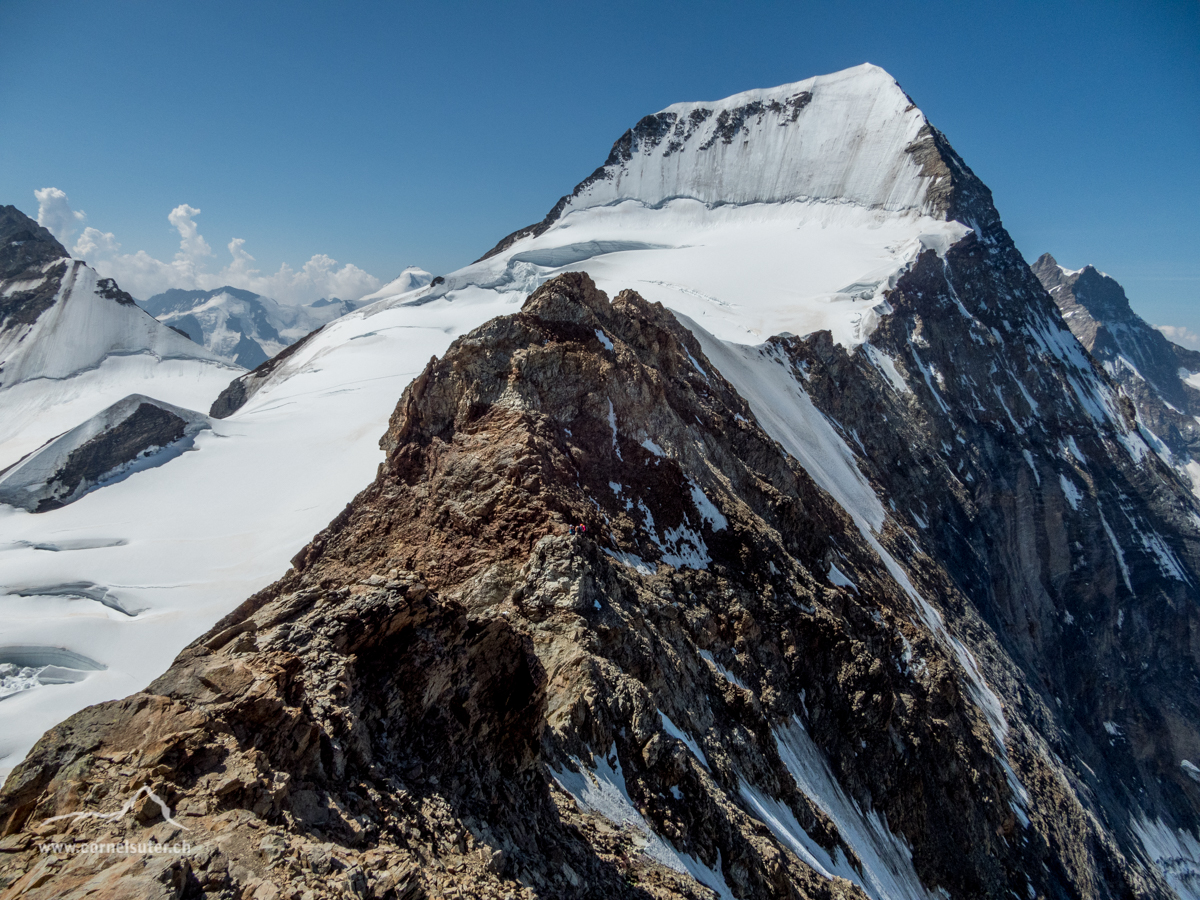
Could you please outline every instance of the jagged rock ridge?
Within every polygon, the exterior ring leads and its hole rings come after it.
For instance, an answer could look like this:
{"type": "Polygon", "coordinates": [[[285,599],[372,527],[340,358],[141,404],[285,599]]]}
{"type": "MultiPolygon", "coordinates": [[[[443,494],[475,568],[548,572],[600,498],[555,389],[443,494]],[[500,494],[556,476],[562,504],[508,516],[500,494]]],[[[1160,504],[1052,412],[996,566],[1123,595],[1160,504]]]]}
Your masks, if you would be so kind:
{"type": "MultiPolygon", "coordinates": [[[[696,339],[664,310],[626,292],[610,305],[585,276],[564,276],[540,288],[518,315],[498,319],[458,341],[406,390],[383,441],[388,456],[375,482],[296,558],[294,570],[196,641],[147,692],[83,712],[47,735],[5,786],[0,805],[9,854],[2,875],[25,896],[74,896],[85,890],[230,896],[277,886],[389,896],[441,895],[452,887],[479,896],[623,896],[754,897],[928,896],[939,886],[953,896],[1156,896],[1164,885],[1120,850],[1089,812],[1094,801],[1033,730],[1054,734],[1054,716],[1026,692],[1013,704],[1005,684],[1006,749],[978,701],[978,676],[917,598],[947,610],[970,610],[951,573],[909,548],[921,529],[891,519],[872,547],[848,515],[756,424],[753,410],[721,376],[696,339]],[[168,800],[202,851],[131,870],[80,856],[57,864],[37,856],[26,830],[49,816],[111,804],[142,781],[168,800]],[[915,596],[889,576],[879,554],[907,558],[915,596]],[[566,524],[589,521],[590,538],[566,536],[566,524]]],[[[989,674],[1017,671],[985,622],[964,629],[989,674]]],[[[73,826],[87,838],[137,833],[133,822],[73,826]]],[[[149,807],[139,814],[163,841],[180,835],[149,807]]],[[[778,345],[802,370],[807,344],[793,338],[778,345]]],[[[64,827],[34,829],[42,841],[64,827]]]]}
{"type": "Polygon", "coordinates": [[[1073,334],[1133,400],[1142,424],[1161,443],[1158,448],[1195,484],[1200,484],[1200,465],[1192,461],[1200,450],[1200,431],[1196,418],[1200,413],[1200,391],[1185,380],[1180,374],[1200,372],[1200,353],[1176,345],[1134,313],[1121,285],[1090,265],[1076,271],[1064,270],[1048,252],[1034,262],[1033,271],[1053,298],[1073,334]]]}

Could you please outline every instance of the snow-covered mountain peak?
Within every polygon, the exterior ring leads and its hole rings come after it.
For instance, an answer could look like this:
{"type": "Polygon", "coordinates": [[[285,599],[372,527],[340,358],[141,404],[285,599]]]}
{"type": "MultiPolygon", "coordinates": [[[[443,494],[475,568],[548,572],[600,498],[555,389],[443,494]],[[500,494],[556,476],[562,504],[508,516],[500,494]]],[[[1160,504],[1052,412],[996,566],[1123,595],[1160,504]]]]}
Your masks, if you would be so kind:
{"type": "Polygon", "coordinates": [[[433,279],[433,275],[417,266],[408,266],[397,277],[386,284],[376,292],[366,295],[355,302],[355,308],[359,308],[377,300],[395,297],[421,288],[430,284],[433,279]]]}
{"type": "Polygon", "coordinates": [[[898,211],[922,209],[927,187],[921,163],[906,151],[917,139],[927,120],[893,79],[879,67],[861,66],[773,88],[744,92],[716,102],[678,103],[643,119],[617,141],[605,165],[573,197],[568,207],[578,209],[632,199],[654,206],[677,197],[695,198],[711,205],[777,202],[798,199],[834,200],[898,211]]]}
{"type": "Polygon", "coordinates": [[[697,108],[707,108],[717,113],[740,108],[759,102],[769,105],[773,102],[782,102],[801,92],[811,92],[815,87],[842,84],[855,85],[852,89],[860,93],[895,89],[910,106],[911,102],[896,80],[884,69],[871,63],[862,64],[829,74],[810,77],[802,80],[773,87],[749,89],[715,101],[682,101],[666,107],[662,112],[684,115],[697,108]]]}
{"type": "Polygon", "coordinates": [[[159,358],[192,358],[215,361],[211,354],[147,316],[112,279],[103,279],[82,260],[74,260],[50,233],[14,207],[0,207],[0,387],[8,388],[20,382],[43,378],[64,379],[97,366],[108,356],[146,353],[159,358]]]}
{"type": "Polygon", "coordinates": [[[145,300],[140,305],[159,321],[184,334],[222,359],[248,369],[254,369],[304,336],[352,310],[358,304],[336,299],[322,301],[303,307],[283,303],[247,290],[224,286],[211,291],[172,289],[145,300]]]}
{"type": "Polygon", "coordinates": [[[581,211],[632,203],[655,209],[684,200],[698,201],[708,208],[797,202],[862,208],[880,215],[957,219],[983,230],[998,222],[989,191],[970,171],[895,80],[880,67],[865,65],[768,89],[750,90],[716,101],[678,103],[643,118],[616,141],[606,161],[553,208],[544,221],[507,237],[486,256],[499,254],[524,237],[538,236],[581,211]]]}
{"type": "Polygon", "coordinates": [[[773,334],[829,330],[837,343],[850,347],[866,341],[887,309],[882,296],[925,250],[941,254],[973,231],[990,255],[1012,249],[988,190],[888,73],[872,64],[774,87],[743,92],[719,101],[678,103],[642,119],[617,140],[604,163],[558,202],[542,221],[510,234],[474,264],[399,302],[423,303],[459,296],[474,287],[522,296],[559,272],[586,269],[606,292],[630,287],[699,322],[722,339],[754,344],[773,334]],[[767,290],[746,291],[749,273],[767,290]]]}

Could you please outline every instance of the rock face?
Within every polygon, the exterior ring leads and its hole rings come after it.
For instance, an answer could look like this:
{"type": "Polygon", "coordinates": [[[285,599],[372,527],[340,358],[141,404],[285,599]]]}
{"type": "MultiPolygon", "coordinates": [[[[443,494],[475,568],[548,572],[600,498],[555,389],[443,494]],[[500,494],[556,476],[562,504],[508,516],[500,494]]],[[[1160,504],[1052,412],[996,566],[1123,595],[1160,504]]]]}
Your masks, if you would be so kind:
{"type": "MultiPolygon", "coordinates": [[[[1200,751],[1200,697],[1197,693],[1196,508],[1185,483],[1140,440],[1133,406],[1076,345],[1001,229],[957,244],[941,259],[927,252],[888,297],[894,313],[883,319],[870,344],[852,355],[820,338],[784,343],[788,356],[807,373],[807,388],[817,406],[858,440],[860,465],[920,533],[921,549],[937,560],[971,603],[943,610],[957,632],[967,634],[993,685],[1000,685],[1010,728],[1031,727],[1026,736],[1047,758],[1065,761],[1059,775],[1079,800],[1055,808],[1046,826],[1061,837],[1066,822],[1098,821],[1127,855],[1155,857],[1164,873],[1185,873],[1170,883],[1182,897],[1195,892],[1196,852],[1158,849],[1145,836],[1148,821],[1159,820],[1194,834],[1200,795],[1189,773],[1190,758],[1200,751]],[[993,664],[1005,656],[1017,669],[1006,677],[993,664]],[[981,620],[1000,647],[981,639],[981,620]]],[[[1068,853],[1067,868],[1075,885],[1091,883],[1098,862],[1068,853]]]]}
{"type": "Polygon", "coordinates": [[[3,297],[0,301],[0,331],[5,331],[34,323],[42,313],[52,305],[61,283],[69,254],[50,232],[12,206],[1,206],[0,211],[0,285],[4,286],[3,297]]]}
{"type": "Polygon", "coordinates": [[[59,508],[80,498],[98,485],[141,469],[163,464],[190,447],[195,434],[210,427],[205,416],[141,395],[132,395],[119,401],[0,474],[0,501],[38,513],[59,508]]]}
{"type": "MultiPolygon", "coordinates": [[[[563,275],[538,288],[518,314],[496,319],[457,341],[406,389],[381,443],[387,454],[375,481],[295,558],[293,569],[190,646],[163,677],[134,697],[84,710],[45,736],[0,793],[0,877],[10,897],[154,896],[803,897],[1168,897],[1172,886],[1135,837],[1136,815],[1194,828],[1197,790],[1174,755],[1195,747],[1196,548],[1188,498],[1153,454],[1131,458],[1129,410],[1097,422],[1072,395],[1109,386],[1084,356],[1055,355],[1055,309],[1010,245],[989,233],[940,257],[931,251],[899,283],[873,350],[844,351],[825,336],[775,339],[761,357],[809,386],[815,403],[863,446],[863,470],[898,506],[876,529],[864,529],[773,439],[697,337],[663,308],[627,291],[611,302],[582,274],[563,275]],[[191,842],[188,853],[138,858],[38,851],[47,842],[146,840],[191,842]],[[969,366],[996,362],[1000,344],[1023,363],[996,392],[969,366]],[[123,818],[69,818],[74,813],[115,811],[145,785],[174,812],[169,822],[143,793],[123,818]],[[1133,547],[1133,528],[1159,534],[1178,572],[1162,575],[1153,550],[1133,547]],[[1027,318],[998,308],[999,294],[1021,291],[1027,318]],[[1069,436],[1078,460],[1057,452],[1069,436]],[[1056,478],[1074,478],[1076,501],[1056,478]],[[951,345],[964,369],[947,369],[951,345]]],[[[1176,858],[1172,885],[1187,881],[1186,859],[1176,858]]]]}
{"type": "Polygon", "coordinates": [[[1200,452],[1200,430],[1195,417],[1200,415],[1200,392],[1181,377],[1181,370],[1200,373],[1200,353],[1176,345],[1134,313],[1120,283],[1089,265],[1077,271],[1064,270],[1048,252],[1037,260],[1032,269],[1056,303],[1073,334],[1132,399],[1141,422],[1169,451],[1181,473],[1192,480],[1187,466],[1200,452]]]}

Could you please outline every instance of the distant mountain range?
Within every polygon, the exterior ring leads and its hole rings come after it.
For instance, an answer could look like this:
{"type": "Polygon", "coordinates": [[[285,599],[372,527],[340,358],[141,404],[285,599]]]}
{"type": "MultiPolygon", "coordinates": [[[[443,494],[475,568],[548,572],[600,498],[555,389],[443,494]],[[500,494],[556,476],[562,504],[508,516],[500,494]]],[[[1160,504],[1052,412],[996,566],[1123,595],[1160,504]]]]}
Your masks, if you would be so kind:
{"type": "Polygon", "coordinates": [[[247,290],[226,286],[207,291],[172,289],[139,302],[140,306],[161,322],[206,348],[221,359],[249,369],[254,369],[312,331],[383,296],[392,296],[427,285],[432,277],[429,273],[411,266],[380,291],[355,301],[325,297],[307,306],[291,306],[247,290]]]}

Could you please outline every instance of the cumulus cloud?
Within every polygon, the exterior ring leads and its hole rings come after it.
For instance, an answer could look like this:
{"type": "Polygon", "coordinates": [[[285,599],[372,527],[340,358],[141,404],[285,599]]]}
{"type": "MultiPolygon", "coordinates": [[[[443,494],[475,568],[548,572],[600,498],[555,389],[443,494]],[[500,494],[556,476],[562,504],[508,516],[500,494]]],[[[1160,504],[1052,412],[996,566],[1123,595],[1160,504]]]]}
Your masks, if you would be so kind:
{"type": "Polygon", "coordinates": [[[117,242],[113,233],[104,233],[93,227],[87,226],[72,250],[72,255],[76,258],[87,258],[93,256],[108,256],[118,252],[121,245],[117,242]]]}
{"type": "Polygon", "coordinates": [[[377,290],[382,284],[380,280],[352,264],[338,265],[337,261],[324,254],[316,254],[297,271],[285,263],[274,273],[265,276],[254,266],[255,260],[244,248],[245,239],[235,238],[227,245],[233,261],[223,269],[221,275],[231,285],[244,288],[288,303],[307,303],[322,297],[336,297],[353,300],[377,290]]]}
{"type": "Polygon", "coordinates": [[[1171,341],[1187,348],[1200,350],[1200,334],[1185,326],[1161,325],[1152,326],[1161,332],[1171,341]]]}
{"type": "Polygon", "coordinates": [[[47,228],[62,244],[67,245],[77,229],[86,219],[85,212],[72,210],[66,193],[54,186],[34,191],[39,206],[37,223],[47,228]]]}
{"type": "MultiPolygon", "coordinates": [[[[195,222],[202,210],[183,203],[168,213],[168,220],[180,235],[180,247],[170,262],[159,260],[144,251],[122,254],[115,236],[88,225],[71,251],[78,258],[87,258],[102,275],[114,278],[122,288],[143,299],[171,288],[210,290],[227,285],[249,290],[288,304],[304,305],[326,296],[353,300],[379,289],[381,280],[352,264],[340,265],[326,254],[316,254],[297,270],[284,262],[276,272],[263,275],[241,238],[233,238],[227,245],[231,261],[215,272],[208,268],[216,256],[195,222]]],[[[39,221],[65,243],[86,217],[70,208],[67,194],[56,188],[47,188],[34,192],[39,202],[39,221]]]]}
{"type": "Polygon", "coordinates": [[[213,252],[204,238],[199,234],[198,226],[192,219],[202,211],[187,204],[182,204],[171,211],[167,220],[177,229],[181,238],[180,250],[175,259],[198,262],[203,258],[213,256],[213,252]]]}

